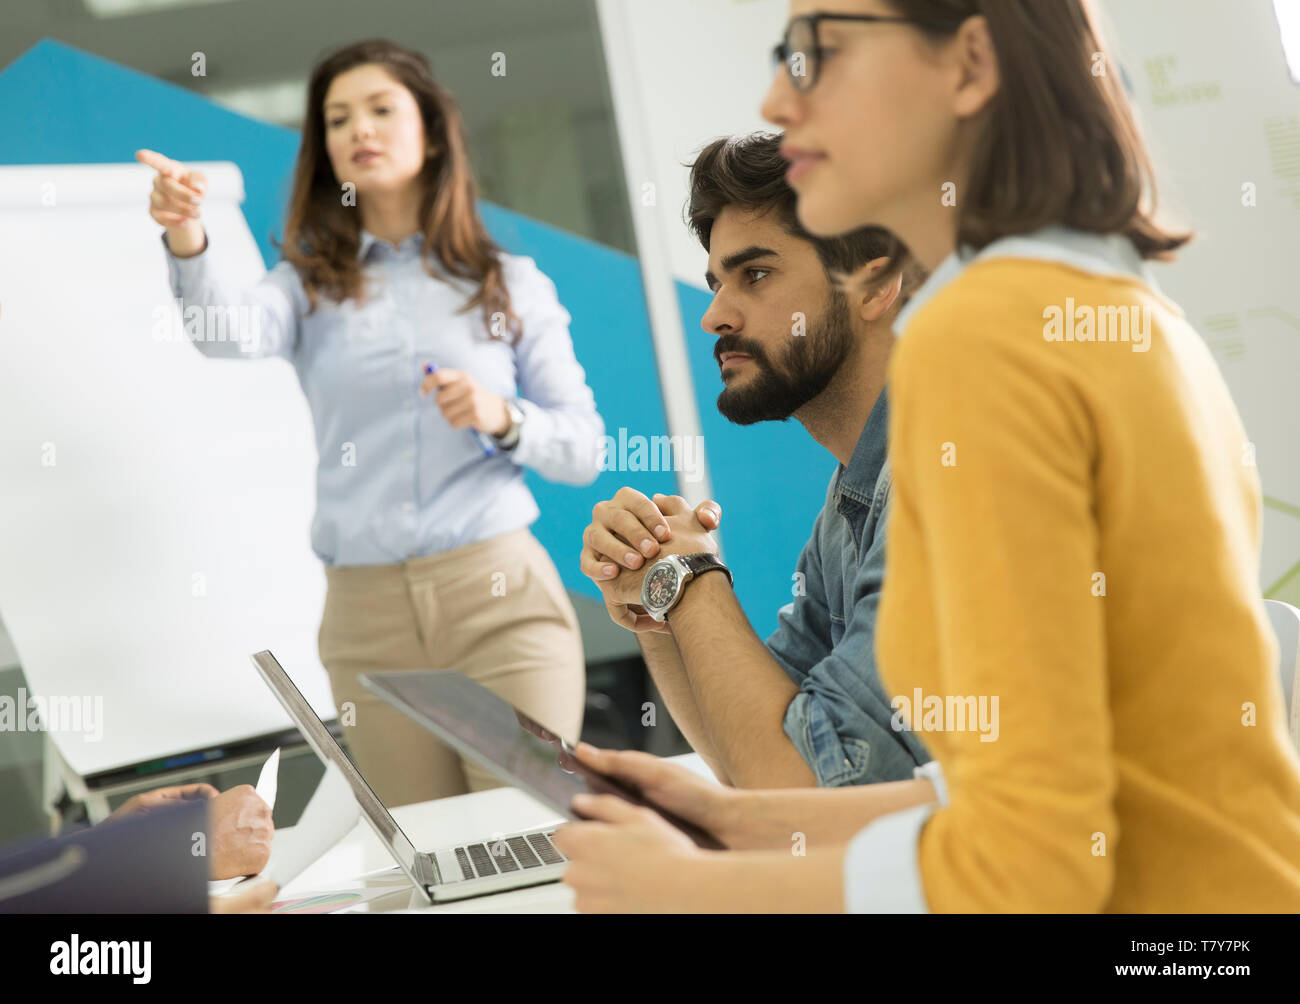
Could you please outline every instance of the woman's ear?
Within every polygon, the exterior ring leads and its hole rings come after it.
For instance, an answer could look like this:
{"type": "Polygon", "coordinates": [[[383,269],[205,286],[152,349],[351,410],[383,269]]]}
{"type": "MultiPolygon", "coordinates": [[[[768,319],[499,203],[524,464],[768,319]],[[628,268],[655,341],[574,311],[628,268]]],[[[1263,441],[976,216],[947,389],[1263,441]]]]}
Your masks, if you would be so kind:
{"type": "Polygon", "coordinates": [[[951,42],[953,56],[957,60],[960,73],[958,88],[954,96],[953,112],[960,118],[971,118],[980,114],[991,102],[1001,86],[1000,71],[997,54],[986,19],[982,16],[971,16],[961,25],[951,42]]]}

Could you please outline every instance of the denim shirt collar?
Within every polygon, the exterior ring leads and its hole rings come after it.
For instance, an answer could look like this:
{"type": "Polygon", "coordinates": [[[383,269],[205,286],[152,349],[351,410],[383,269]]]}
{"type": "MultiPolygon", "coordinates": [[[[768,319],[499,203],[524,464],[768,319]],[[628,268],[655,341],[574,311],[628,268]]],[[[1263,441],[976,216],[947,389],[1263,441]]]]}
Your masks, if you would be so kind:
{"type": "Polygon", "coordinates": [[[883,386],[847,466],[838,467],[834,497],[836,508],[853,526],[855,540],[859,542],[861,531],[873,503],[882,471],[886,463],[888,428],[888,388],[883,386]]]}
{"type": "MultiPolygon", "coordinates": [[[[1026,258],[1061,263],[1092,274],[1137,279],[1149,287],[1154,294],[1163,297],[1152,272],[1129,239],[1119,234],[1101,235],[1061,225],[1050,225],[1030,233],[1003,237],[978,250],[964,244],[941,262],[898,314],[893,325],[896,334],[901,336],[913,318],[929,300],[975,262],[1002,257],[1026,258]]],[[[1166,298],[1166,305],[1181,315],[1181,310],[1166,298]]]]}

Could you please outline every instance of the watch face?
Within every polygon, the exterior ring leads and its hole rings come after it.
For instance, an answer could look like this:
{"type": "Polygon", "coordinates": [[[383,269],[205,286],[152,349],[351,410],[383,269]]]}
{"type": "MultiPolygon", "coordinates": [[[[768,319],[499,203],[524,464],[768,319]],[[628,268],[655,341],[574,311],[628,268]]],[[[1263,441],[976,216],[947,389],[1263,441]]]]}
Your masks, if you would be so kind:
{"type": "Polygon", "coordinates": [[[643,584],[648,609],[661,609],[669,605],[674,600],[679,575],[677,569],[671,565],[655,566],[648,574],[643,584]]]}

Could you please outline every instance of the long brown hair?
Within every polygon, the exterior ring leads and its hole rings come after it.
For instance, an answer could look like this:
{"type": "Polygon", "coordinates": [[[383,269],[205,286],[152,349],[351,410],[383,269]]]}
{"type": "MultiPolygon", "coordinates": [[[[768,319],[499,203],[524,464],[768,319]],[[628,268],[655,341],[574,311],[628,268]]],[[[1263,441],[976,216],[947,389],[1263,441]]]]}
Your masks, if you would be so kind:
{"type": "Polygon", "coordinates": [[[480,308],[491,337],[503,337],[503,328],[517,340],[520,330],[504,280],[499,247],[488,234],[477,210],[478,187],[468,158],[463,121],[455,100],[433,77],[426,57],[386,40],[369,40],[347,46],[321,60],[312,71],[289,209],[281,247],[284,258],[297,267],[313,312],[322,294],[336,301],[365,298],[362,270],[357,257],[360,246],[360,220],[355,208],[343,205],[342,190],[325,150],[323,105],[329,85],[340,74],[363,64],[378,64],[411,92],[421,112],[429,152],[420,176],[423,186],[421,209],[424,269],[434,278],[433,257],[447,275],[476,282],[478,288],[462,309],[480,308]],[[505,325],[493,324],[493,314],[504,317],[505,325]]]}
{"type": "Polygon", "coordinates": [[[896,12],[924,23],[923,33],[934,41],[949,39],[970,16],[984,16],[994,45],[1000,73],[1000,87],[986,112],[987,119],[977,139],[966,193],[958,193],[958,244],[981,248],[1003,236],[1026,233],[1050,224],[1062,224],[1086,231],[1127,236],[1144,259],[1168,260],[1192,238],[1190,233],[1172,233],[1155,222],[1156,187],[1155,172],[1120,78],[1120,68],[1104,47],[1089,0],[885,0],[896,12]]]}

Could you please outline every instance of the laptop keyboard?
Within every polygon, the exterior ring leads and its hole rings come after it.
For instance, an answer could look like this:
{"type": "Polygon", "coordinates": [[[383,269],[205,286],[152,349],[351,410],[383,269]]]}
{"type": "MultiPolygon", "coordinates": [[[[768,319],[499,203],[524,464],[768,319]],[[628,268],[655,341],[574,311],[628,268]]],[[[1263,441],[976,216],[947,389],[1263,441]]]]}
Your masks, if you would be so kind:
{"type": "Polygon", "coordinates": [[[564,862],[564,858],[551,842],[554,831],[544,833],[535,833],[524,836],[514,836],[486,844],[471,844],[456,848],[454,853],[465,879],[515,872],[564,862]]]}

